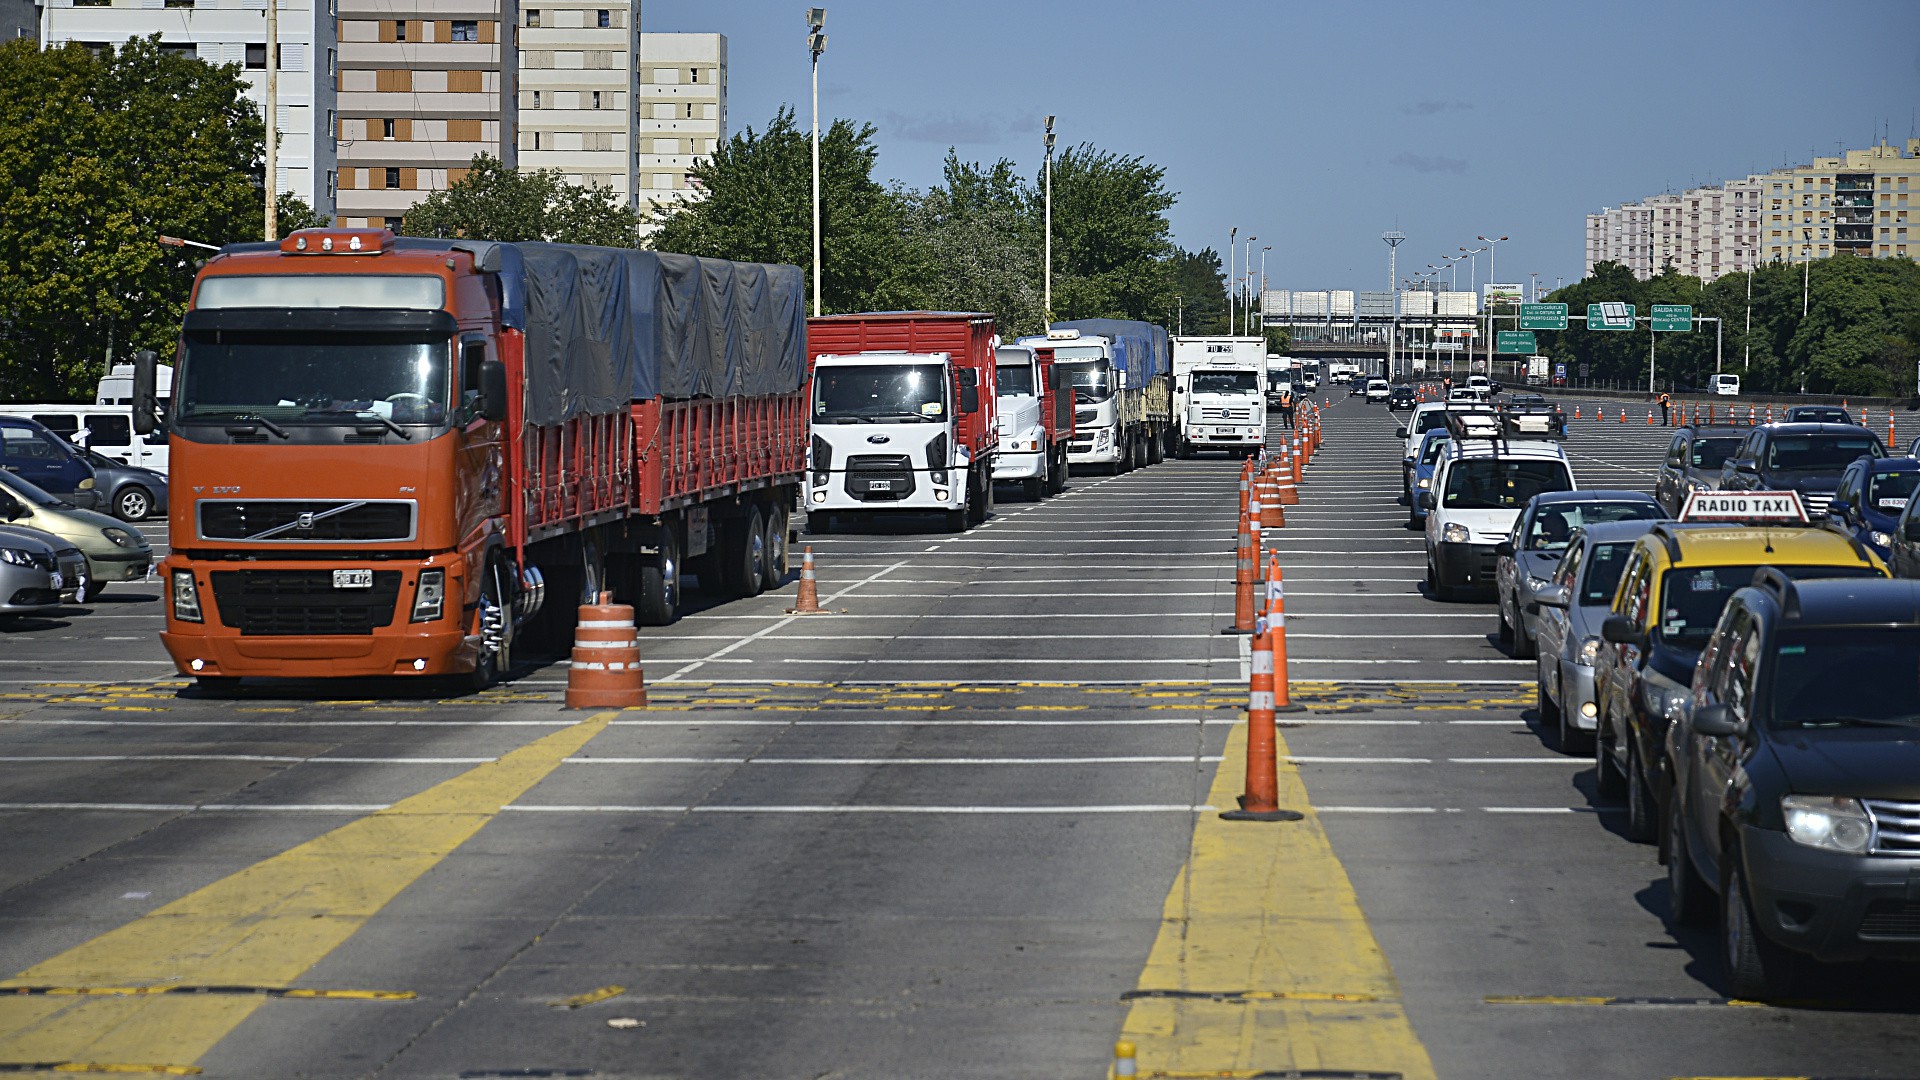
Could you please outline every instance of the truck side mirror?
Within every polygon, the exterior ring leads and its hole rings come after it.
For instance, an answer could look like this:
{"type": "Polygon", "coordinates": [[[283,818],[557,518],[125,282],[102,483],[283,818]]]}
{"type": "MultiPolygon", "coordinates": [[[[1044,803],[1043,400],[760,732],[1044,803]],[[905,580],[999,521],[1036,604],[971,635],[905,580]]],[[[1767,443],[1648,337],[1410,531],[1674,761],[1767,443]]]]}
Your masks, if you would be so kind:
{"type": "Polygon", "coordinates": [[[960,391],[960,408],[963,413],[970,414],[977,412],[980,407],[980,398],[977,386],[971,385],[964,385],[960,391]]]}
{"type": "Polygon", "coordinates": [[[957,372],[959,385],[966,387],[977,387],[979,379],[978,370],[971,368],[962,368],[957,372]]]}
{"type": "Polygon", "coordinates": [[[508,403],[507,374],[505,364],[498,359],[482,360],[479,366],[479,382],[480,396],[479,409],[481,417],[488,421],[501,421],[507,419],[508,403]]]}
{"type": "Polygon", "coordinates": [[[132,389],[132,424],[135,432],[143,436],[152,434],[159,430],[157,383],[157,356],[152,350],[140,350],[134,355],[132,389]]]}

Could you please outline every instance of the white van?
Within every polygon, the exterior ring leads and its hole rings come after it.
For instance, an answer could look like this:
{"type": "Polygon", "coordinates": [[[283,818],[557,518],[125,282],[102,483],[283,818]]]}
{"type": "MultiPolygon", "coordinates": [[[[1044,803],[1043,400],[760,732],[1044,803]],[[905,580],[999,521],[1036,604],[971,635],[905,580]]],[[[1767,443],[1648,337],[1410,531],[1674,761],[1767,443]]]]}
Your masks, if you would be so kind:
{"type": "Polygon", "coordinates": [[[1724,396],[1739,396],[1740,390],[1740,376],[1728,374],[1717,374],[1710,377],[1709,388],[1715,395],[1724,396]]]}
{"type": "Polygon", "coordinates": [[[1434,600],[1451,600],[1464,591],[1489,591],[1496,586],[1497,546],[1507,535],[1531,498],[1544,492],[1572,490],[1578,488],[1561,445],[1550,439],[1507,439],[1503,420],[1490,413],[1455,418],[1449,443],[1437,466],[1431,489],[1414,495],[1427,512],[1425,538],[1426,580],[1434,600]]]}
{"type": "Polygon", "coordinates": [[[168,463],[168,446],[165,432],[157,432],[141,438],[133,433],[131,411],[128,405],[93,405],[0,403],[0,414],[30,418],[71,442],[113,459],[165,473],[168,463]]]}

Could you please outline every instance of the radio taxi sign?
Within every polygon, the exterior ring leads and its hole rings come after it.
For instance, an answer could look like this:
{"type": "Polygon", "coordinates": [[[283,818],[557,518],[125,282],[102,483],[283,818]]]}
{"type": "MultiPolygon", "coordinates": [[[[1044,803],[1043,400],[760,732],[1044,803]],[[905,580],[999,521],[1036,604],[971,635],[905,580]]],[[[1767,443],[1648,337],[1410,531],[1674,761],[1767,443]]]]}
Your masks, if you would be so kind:
{"type": "Polygon", "coordinates": [[[1806,525],[1809,521],[1804,504],[1798,491],[1693,491],[1689,495],[1677,520],[1683,522],[1722,522],[1730,524],[1753,524],[1806,525]]]}

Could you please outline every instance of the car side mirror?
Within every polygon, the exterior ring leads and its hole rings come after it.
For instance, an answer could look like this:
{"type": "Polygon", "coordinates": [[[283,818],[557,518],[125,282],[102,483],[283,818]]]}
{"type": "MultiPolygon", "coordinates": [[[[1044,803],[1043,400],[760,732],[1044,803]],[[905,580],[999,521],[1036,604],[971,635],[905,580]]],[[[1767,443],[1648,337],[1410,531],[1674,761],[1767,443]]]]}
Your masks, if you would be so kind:
{"type": "Polygon", "coordinates": [[[1408,438],[1408,431],[1406,427],[1402,426],[1400,427],[1396,427],[1396,437],[1403,439],[1408,438]]]}
{"type": "Polygon", "coordinates": [[[1713,703],[1705,706],[1694,712],[1690,721],[1693,730],[1700,735],[1711,737],[1724,737],[1738,734],[1744,729],[1744,725],[1730,707],[1723,703],[1713,703]]]}
{"type": "Polygon", "coordinates": [[[1601,637],[1610,643],[1633,646],[1644,649],[1648,643],[1648,634],[1630,618],[1620,615],[1611,615],[1602,622],[1601,637]]]}
{"type": "Polygon", "coordinates": [[[1511,557],[1515,555],[1515,548],[1510,540],[1504,539],[1495,544],[1494,550],[1495,555],[1499,557],[1511,557]]]}
{"type": "Polygon", "coordinates": [[[1920,544],[1920,517],[1910,517],[1903,526],[1903,536],[1906,541],[1920,544]]]}
{"type": "Polygon", "coordinates": [[[1421,509],[1431,511],[1436,509],[1436,502],[1433,493],[1429,491],[1421,491],[1417,497],[1417,504],[1421,509]]]}
{"type": "Polygon", "coordinates": [[[1538,606],[1565,609],[1569,606],[1570,599],[1568,587],[1561,585],[1552,585],[1538,591],[1535,595],[1535,602],[1538,606]]]}
{"type": "Polygon", "coordinates": [[[140,350],[134,355],[131,416],[134,432],[143,436],[155,433],[160,427],[158,411],[157,376],[157,356],[152,350],[140,350]]]}
{"type": "Polygon", "coordinates": [[[24,516],[26,512],[23,504],[17,499],[10,495],[0,495],[0,515],[4,515],[5,520],[14,520],[24,516]]]}
{"type": "Polygon", "coordinates": [[[980,398],[977,386],[971,385],[961,386],[960,395],[960,408],[963,413],[970,414],[977,412],[980,407],[980,398]]]}
{"type": "Polygon", "coordinates": [[[1751,459],[1738,459],[1730,462],[1731,467],[1735,472],[1749,475],[1757,473],[1757,463],[1751,459]]]}

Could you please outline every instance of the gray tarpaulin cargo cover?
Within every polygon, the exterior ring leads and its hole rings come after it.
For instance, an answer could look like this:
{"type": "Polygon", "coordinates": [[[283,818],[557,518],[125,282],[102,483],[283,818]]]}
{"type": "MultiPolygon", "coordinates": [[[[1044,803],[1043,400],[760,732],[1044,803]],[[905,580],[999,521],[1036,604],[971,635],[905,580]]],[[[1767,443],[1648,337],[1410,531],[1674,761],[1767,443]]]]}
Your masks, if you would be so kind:
{"type": "Polygon", "coordinates": [[[1143,384],[1148,379],[1171,371],[1169,338],[1164,327],[1141,321],[1109,319],[1083,319],[1068,321],[1057,321],[1050,324],[1050,329],[1075,329],[1084,335],[1107,337],[1115,343],[1115,365],[1118,369],[1135,372],[1143,384]]]}
{"type": "Polygon", "coordinates": [[[503,323],[525,331],[525,418],[530,424],[554,424],[572,417],[617,412],[633,400],[775,396],[800,389],[806,379],[804,281],[799,267],[735,262],[651,251],[540,243],[499,244],[409,239],[404,245],[433,244],[475,252],[477,264],[500,275],[503,323]]]}

